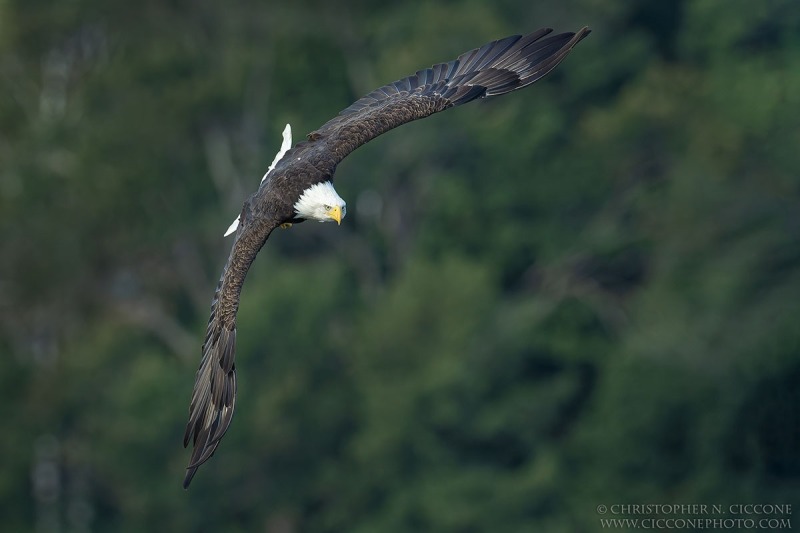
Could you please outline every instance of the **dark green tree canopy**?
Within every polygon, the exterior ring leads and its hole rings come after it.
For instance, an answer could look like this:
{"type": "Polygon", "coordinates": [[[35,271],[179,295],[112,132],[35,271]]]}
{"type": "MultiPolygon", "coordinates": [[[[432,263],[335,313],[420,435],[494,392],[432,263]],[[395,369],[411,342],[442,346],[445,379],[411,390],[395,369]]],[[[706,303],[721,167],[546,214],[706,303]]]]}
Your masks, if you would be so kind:
{"type": "Polygon", "coordinates": [[[672,2],[424,2],[414,5],[349,2],[39,2],[12,0],[0,3],[0,389],[6,431],[0,440],[2,523],[9,531],[186,531],[591,531],[599,529],[597,505],[619,503],[796,503],[800,471],[797,376],[800,371],[800,250],[797,200],[800,195],[800,8],[795,0],[672,2]],[[186,460],[181,440],[211,292],[230,246],[221,236],[272,160],[287,121],[297,133],[310,131],[375,87],[494,39],[543,27],[576,28],[586,24],[594,31],[563,67],[530,90],[403,126],[350,155],[337,169],[337,191],[348,200],[348,217],[340,228],[308,223],[274,235],[250,272],[238,319],[237,367],[242,368],[239,411],[225,441],[225,461],[213,460],[187,493],[179,487],[186,460]]]}

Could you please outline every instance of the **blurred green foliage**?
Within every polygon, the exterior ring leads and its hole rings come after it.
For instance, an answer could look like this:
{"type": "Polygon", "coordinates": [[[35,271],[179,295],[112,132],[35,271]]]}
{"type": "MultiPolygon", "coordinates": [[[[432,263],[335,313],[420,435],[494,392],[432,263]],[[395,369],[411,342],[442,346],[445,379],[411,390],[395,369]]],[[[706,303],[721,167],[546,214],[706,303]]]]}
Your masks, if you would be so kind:
{"type": "Polygon", "coordinates": [[[480,2],[469,0],[399,4],[304,2],[42,2],[8,0],[0,4],[0,409],[6,428],[0,443],[0,506],[5,531],[113,531],[589,531],[598,529],[598,503],[794,503],[800,495],[800,85],[800,5],[795,0],[635,2],[480,2]],[[210,299],[229,244],[221,235],[274,156],[284,123],[292,122],[297,140],[374,87],[499,37],[547,26],[573,31],[586,23],[594,30],[557,71],[526,92],[458,109],[390,132],[347,158],[337,173],[337,188],[352,206],[342,228],[305,224],[273,235],[248,276],[239,316],[240,390],[237,415],[226,439],[186,493],[179,488],[188,454],[180,445],[210,299]]]}

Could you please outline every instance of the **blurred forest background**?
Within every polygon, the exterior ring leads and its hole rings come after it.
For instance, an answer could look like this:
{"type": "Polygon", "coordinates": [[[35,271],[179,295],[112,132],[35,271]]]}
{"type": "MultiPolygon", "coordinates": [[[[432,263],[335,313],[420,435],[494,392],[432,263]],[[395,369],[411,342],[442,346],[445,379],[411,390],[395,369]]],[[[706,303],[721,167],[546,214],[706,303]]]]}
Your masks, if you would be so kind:
{"type": "Polygon", "coordinates": [[[800,495],[800,4],[795,0],[716,0],[645,2],[635,0],[354,2],[4,0],[0,5],[0,410],[0,513],[3,531],[454,531],[591,531],[599,529],[598,503],[799,503],[800,495]],[[572,32],[585,24],[594,30],[554,73],[530,89],[488,102],[479,102],[391,131],[353,154],[337,170],[337,188],[351,207],[342,227],[309,223],[274,233],[247,278],[239,316],[239,401],[233,427],[187,493],[180,486],[189,453],[180,446],[211,297],[231,243],[223,233],[272,160],[287,121],[298,139],[377,86],[504,36],[548,26],[572,32]]]}

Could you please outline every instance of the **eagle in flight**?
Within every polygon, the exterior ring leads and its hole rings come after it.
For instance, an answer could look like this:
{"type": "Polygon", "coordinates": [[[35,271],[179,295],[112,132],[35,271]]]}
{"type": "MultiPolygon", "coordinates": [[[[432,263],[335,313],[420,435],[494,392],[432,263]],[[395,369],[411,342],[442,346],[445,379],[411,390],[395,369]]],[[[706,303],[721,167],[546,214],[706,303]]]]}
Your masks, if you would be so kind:
{"type": "Polygon", "coordinates": [[[191,442],[193,449],[183,484],[187,488],[199,467],[213,455],[231,422],[234,411],[237,387],[235,370],[236,318],[241,289],[249,268],[273,230],[306,220],[341,223],[346,214],[346,204],[333,187],[333,178],[337,165],[351,152],[378,136],[400,125],[477,99],[497,96],[531,85],[554,69],[591,30],[585,27],[579,31],[551,35],[552,29],[544,28],[524,36],[516,35],[497,40],[461,55],[455,60],[438,64],[375,90],[352,104],[292,148],[289,127],[284,132],[284,145],[256,191],[244,203],[239,217],[227,231],[235,234],[232,249],[215,291],[190,406],[190,414],[184,437],[184,448],[191,442]]]}

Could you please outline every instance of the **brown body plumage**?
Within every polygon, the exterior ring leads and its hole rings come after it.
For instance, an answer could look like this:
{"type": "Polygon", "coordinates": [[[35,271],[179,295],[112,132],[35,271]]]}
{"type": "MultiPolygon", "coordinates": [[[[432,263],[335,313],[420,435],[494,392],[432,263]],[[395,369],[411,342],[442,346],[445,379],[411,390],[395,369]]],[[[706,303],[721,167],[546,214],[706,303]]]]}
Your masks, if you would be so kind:
{"type": "Polygon", "coordinates": [[[300,221],[294,207],[302,194],[313,185],[332,180],[337,164],[359,146],[397,126],[476,99],[504,94],[531,84],[550,72],[590,30],[584,27],[578,32],[547,36],[553,30],[543,29],[525,36],[507,37],[461,55],[457,60],[439,64],[380,88],[360,99],[287,152],[253,195],[244,202],[231,253],[215,292],[190,407],[190,415],[184,438],[184,447],[191,442],[194,447],[184,481],[187,488],[199,466],[211,457],[230,424],[235,405],[236,381],[234,360],[236,337],[236,317],[241,289],[249,267],[273,230],[282,224],[300,221]]]}

